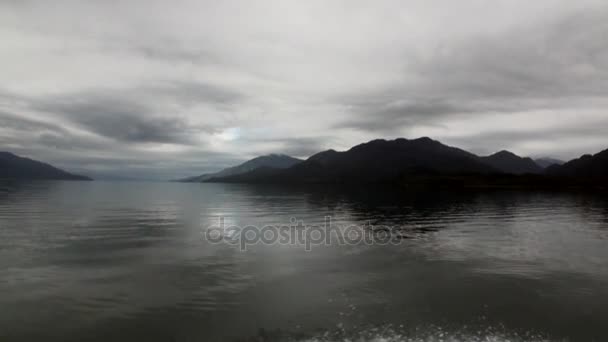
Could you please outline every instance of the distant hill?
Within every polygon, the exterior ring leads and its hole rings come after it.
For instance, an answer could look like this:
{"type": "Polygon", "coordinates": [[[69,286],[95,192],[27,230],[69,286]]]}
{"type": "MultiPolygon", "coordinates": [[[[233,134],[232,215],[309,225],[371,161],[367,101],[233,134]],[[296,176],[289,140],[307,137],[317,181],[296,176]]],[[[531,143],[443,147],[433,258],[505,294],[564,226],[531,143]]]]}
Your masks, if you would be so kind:
{"type": "Polygon", "coordinates": [[[243,174],[260,168],[281,169],[285,169],[293,166],[303,161],[284,154],[271,154],[269,155],[260,156],[233,167],[227,168],[215,173],[204,174],[199,176],[191,177],[179,180],[182,182],[203,182],[215,178],[221,178],[243,174]]]}
{"type": "Polygon", "coordinates": [[[570,161],[562,165],[554,165],[547,168],[546,173],[549,175],[576,178],[599,179],[608,179],[608,149],[593,155],[584,155],[581,157],[570,161]]]}
{"type": "Polygon", "coordinates": [[[539,174],[543,172],[543,169],[535,162],[531,158],[525,157],[521,157],[511,152],[504,150],[488,156],[480,157],[480,160],[484,163],[500,171],[505,173],[518,175],[527,174],[539,174]]]}
{"type": "Polygon", "coordinates": [[[539,158],[534,160],[535,163],[542,168],[545,169],[553,165],[561,165],[565,163],[564,161],[557,159],[545,157],[546,158],[539,158]]]}
{"type": "Polygon", "coordinates": [[[348,183],[391,182],[410,176],[431,175],[495,174],[500,172],[496,169],[481,162],[478,156],[457,148],[444,145],[437,141],[425,137],[412,140],[403,139],[389,140],[374,140],[354,147],[344,152],[339,152],[332,150],[321,152],[312,156],[305,161],[283,170],[275,170],[267,168],[229,176],[218,176],[205,180],[217,182],[284,182],[307,183],[348,183]]]}
{"type": "Polygon", "coordinates": [[[72,174],[42,162],[18,156],[9,152],[0,152],[0,179],[22,179],[45,180],[91,180],[91,178],[84,176],[72,174]]]}

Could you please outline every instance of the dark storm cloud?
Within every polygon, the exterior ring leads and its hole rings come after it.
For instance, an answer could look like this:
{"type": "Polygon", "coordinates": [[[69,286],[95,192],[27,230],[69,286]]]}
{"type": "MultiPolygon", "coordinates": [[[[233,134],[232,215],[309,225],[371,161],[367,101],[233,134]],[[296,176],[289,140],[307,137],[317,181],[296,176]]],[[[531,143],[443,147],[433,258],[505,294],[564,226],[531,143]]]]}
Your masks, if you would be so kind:
{"type": "Polygon", "coordinates": [[[457,113],[471,113],[481,111],[483,107],[476,107],[470,103],[456,104],[450,103],[443,99],[424,99],[407,101],[397,100],[393,102],[389,99],[385,102],[377,100],[366,102],[348,102],[352,109],[353,116],[347,120],[339,123],[334,126],[336,128],[353,128],[366,131],[378,132],[399,131],[403,126],[414,125],[421,123],[430,124],[444,116],[457,113]]]}
{"type": "Polygon", "coordinates": [[[20,116],[16,114],[10,113],[0,110],[0,127],[17,131],[34,133],[48,131],[54,132],[58,134],[66,133],[66,131],[58,125],[28,118],[20,116]]]}
{"type": "Polygon", "coordinates": [[[38,102],[35,109],[39,111],[54,113],[96,134],[126,142],[144,143],[149,142],[172,143],[188,143],[187,124],[181,119],[177,117],[154,117],[152,109],[142,104],[118,97],[94,94],[79,95],[77,94],[38,102]]]}
{"type": "Polygon", "coordinates": [[[10,146],[10,151],[19,154],[23,153],[29,156],[36,157],[51,161],[61,161],[60,155],[89,155],[93,153],[100,153],[97,151],[108,151],[120,149],[122,146],[117,142],[100,139],[87,135],[77,134],[63,127],[59,124],[23,117],[16,114],[0,111],[0,144],[10,146]]]}
{"type": "Polygon", "coordinates": [[[192,144],[197,142],[192,138],[200,132],[213,133],[221,129],[212,125],[192,124],[185,118],[169,111],[204,104],[223,110],[228,110],[245,99],[245,95],[227,88],[203,82],[183,81],[160,81],[143,86],[121,90],[92,90],[54,95],[36,96],[19,95],[6,91],[0,91],[0,103],[15,110],[33,110],[56,115],[58,124],[34,120],[7,112],[0,112],[0,121],[3,126],[34,132],[42,130],[51,130],[61,134],[69,134],[60,124],[61,120],[65,120],[86,130],[102,136],[124,142],[192,144]],[[160,102],[167,107],[158,106],[160,102]]]}
{"type": "Polygon", "coordinates": [[[90,91],[28,99],[26,102],[31,108],[42,112],[53,113],[86,130],[102,136],[120,141],[139,143],[159,143],[192,144],[197,142],[194,136],[201,132],[214,133],[218,128],[208,125],[200,125],[189,123],[187,119],[174,113],[168,112],[166,108],[154,106],[160,102],[167,102],[167,108],[175,107],[182,108],[200,104],[207,104],[218,107],[228,108],[245,98],[242,94],[205,83],[193,82],[159,82],[147,86],[119,91],[90,91]]]}

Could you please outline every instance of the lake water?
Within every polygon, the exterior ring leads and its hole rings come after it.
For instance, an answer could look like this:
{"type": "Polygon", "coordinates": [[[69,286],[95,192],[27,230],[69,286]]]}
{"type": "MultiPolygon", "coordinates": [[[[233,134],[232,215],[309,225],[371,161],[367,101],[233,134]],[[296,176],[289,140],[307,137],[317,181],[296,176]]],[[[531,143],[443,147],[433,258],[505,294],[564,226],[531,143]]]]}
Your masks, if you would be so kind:
{"type": "Polygon", "coordinates": [[[448,341],[606,341],[608,337],[608,198],[599,194],[500,192],[468,193],[391,191],[378,189],[285,188],[270,186],[128,182],[1,182],[0,187],[0,341],[448,341]],[[232,230],[222,243],[208,241],[210,227],[217,233],[221,217],[226,227],[289,225],[295,220],[311,226],[322,226],[327,215],[338,231],[367,233],[382,225],[389,228],[390,244],[338,243],[313,245],[308,251],[303,244],[259,243],[241,249],[232,230]]]}

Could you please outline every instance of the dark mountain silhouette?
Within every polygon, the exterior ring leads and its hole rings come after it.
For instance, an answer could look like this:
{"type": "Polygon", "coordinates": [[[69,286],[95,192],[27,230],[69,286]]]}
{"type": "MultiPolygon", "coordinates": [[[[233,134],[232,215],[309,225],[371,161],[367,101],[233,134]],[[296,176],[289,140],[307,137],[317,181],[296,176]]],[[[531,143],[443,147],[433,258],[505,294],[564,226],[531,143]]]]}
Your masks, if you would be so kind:
{"type": "Polygon", "coordinates": [[[84,176],[72,174],[42,162],[18,156],[9,152],[0,152],[0,179],[32,179],[41,180],[45,179],[52,180],[91,180],[91,178],[84,176]]]}
{"type": "Polygon", "coordinates": [[[444,145],[437,141],[425,137],[412,140],[403,139],[389,140],[375,140],[356,146],[345,152],[339,152],[332,150],[321,152],[312,156],[305,161],[283,170],[267,168],[259,169],[237,175],[212,177],[206,181],[225,182],[285,182],[308,183],[332,183],[387,182],[398,181],[405,178],[432,175],[436,176],[444,175],[494,174],[500,172],[494,168],[485,164],[475,155],[457,148],[444,145]]]}
{"type": "Polygon", "coordinates": [[[545,169],[553,165],[561,165],[565,163],[564,161],[557,159],[546,157],[542,158],[539,158],[534,160],[535,163],[542,168],[545,169]]]}
{"type": "Polygon", "coordinates": [[[504,173],[520,175],[525,174],[539,174],[543,172],[543,169],[534,162],[531,158],[525,157],[521,157],[511,152],[504,150],[488,156],[480,157],[480,160],[484,163],[504,173]]]}
{"type": "Polygon", "coordinates": [[[271,154],[254,158],[239,165],[221,170],[221,171],[183,179],[178,181],[185,182],[201,182],[209,180],[213,178],[219,178],[233,176],[243,174],[260,168],[283,169],[289,168],[303,161],[301,160],[287,155],[279,154],[271,154]]]}
{"type": "Polygon", "coordinates": [[[570,161],[562,165],[554,165],[547,168],[546,172],[548,175],[583,179],[608,179],[608,149],[593,155],[584,155],[581,157],[570,161]]]}

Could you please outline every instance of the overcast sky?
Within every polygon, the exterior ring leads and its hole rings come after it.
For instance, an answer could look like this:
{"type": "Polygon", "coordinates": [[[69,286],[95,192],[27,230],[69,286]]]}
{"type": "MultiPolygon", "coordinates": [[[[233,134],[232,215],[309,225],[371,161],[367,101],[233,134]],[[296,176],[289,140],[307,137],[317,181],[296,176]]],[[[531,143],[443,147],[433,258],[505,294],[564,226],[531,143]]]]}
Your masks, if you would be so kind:
{"type": "Polygon", "coordinates": [[[339,150],[376,138],[415,137],[426,136],[484,155],[506,148],[520,155],[547,156],[570,159],[584,153],[595,153],[608,147],[608,2],[604,0],[509,0],[499,1],[477,0],[383,0],[171,1],[137,0],[61,1],[0,0],[0,149],[53,163],[69,170],[93,174],[120,174],[150,178],[172,178],[209,172],[265,153],[284,153],[303,158],[330,147],[339,150]]]}

